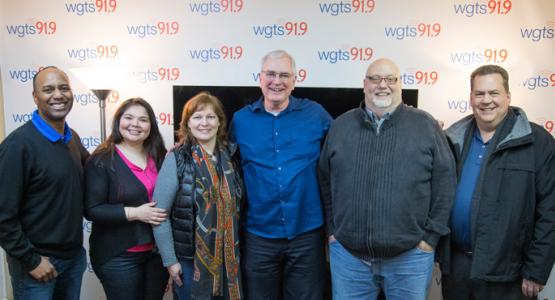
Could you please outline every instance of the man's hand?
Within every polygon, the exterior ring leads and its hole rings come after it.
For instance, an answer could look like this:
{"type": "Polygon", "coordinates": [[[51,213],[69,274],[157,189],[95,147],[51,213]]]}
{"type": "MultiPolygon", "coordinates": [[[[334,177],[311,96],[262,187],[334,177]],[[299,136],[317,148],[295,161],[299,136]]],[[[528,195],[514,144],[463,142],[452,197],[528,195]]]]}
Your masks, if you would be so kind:
{"type": "Polygon", "coordinates": [[[330,244],[335,241],[337,240],[335,239],[334,235],[330,235],[328,239],[328,244],[330,244]]]}
{"type": "Polygon", "coordinates": [[[421,240],[417,246],[417,248],[418,248],[423,251],[429,253],[433,252],[434,248],[426,242],[422,240],[421,240]]]}
{"type": "Polygon", "coordinates": [[[532,281],[531,280],[523,279],[522,286],[522,293],[527,297],[533,297],[535,296],[544,289],[544,285],[539,284],[532,281]]]}
{"type": "Polygon", "coordinates": [[[41,256],[41,262],[36,268],[29,272],[30,275],[38,281],[41,282],[45,283],[57,277],[58,274],[56,270],[53,265],[49,262],[49,258],[44,256],[41,256]]]}
{"type": "Polygon", "coordinates": [[[176,263],[172,265],[167,267],[167,269],[171,279],[180,287],[183,285],[181,278],[182,271],[180,263],[176,263]]]}

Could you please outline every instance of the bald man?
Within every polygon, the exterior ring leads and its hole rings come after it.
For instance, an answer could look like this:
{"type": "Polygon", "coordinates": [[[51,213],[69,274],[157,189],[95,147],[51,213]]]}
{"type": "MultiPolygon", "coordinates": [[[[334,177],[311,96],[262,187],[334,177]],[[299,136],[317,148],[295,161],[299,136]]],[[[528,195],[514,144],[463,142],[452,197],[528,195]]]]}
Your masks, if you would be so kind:
{"type": "Polygon", "coordinates": [[[325,142],[319,162],[319,179],[324,206],[330,253],[333,299],[375,299],[382,289],[388,300],[425,299],[433,270],[434,260],[434,249],[440,237],[449,233],[448,221],[455,191],[455,165],[446,138],[434,118],[425,112],[402,103],[400,75],[399,69],[394,62],[388,59],[378,59],[369,66],[363,81],[365,97],[360,106],[341,115],[333,122],[325,142]]]}
{"type": "Polygon", "coordinates": [[[82,188],[83,180],[83,164],[88,155],[78,136],[65,122],[66,117],[71,110],[74,100],[68,77],[65,72],[55,67],[46,67],[38,72],[33,79],[33,98],[38,110],[34,111],[32,121],[26,123],[11,133],[0,146],[0,214],[0,244],[8,254],[7,260],[11,277],[14,299],[79,299],[82,278],[86,265],[86,255],[82,246],[83,236],[82,226],[83,210],[82,188]]]}

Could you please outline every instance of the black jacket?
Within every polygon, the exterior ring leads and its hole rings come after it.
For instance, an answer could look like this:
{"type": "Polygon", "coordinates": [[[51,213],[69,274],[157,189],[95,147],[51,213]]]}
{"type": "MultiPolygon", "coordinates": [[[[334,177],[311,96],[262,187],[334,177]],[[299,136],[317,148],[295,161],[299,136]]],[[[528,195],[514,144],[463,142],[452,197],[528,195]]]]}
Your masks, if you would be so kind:
{"type": "MultiPolygon", "coordinates": [[[[483,164],[479,179],[474,193],[471,214],[471,238],[473,257],[470,278],[494,282],[510,282],[522,277],[541,284],[546,283],[555,259],[555,143],[551,135],[538,125],[529,122],[521,108],[511,107],[507,116],[496,131],[486,160],[483,164]]],[[[452,125],[446,132],[453,147],[459,175],[463,166],[469,142],[476,125],[473,116],[469,116],[452,125]]],[[[449,240],[442,243],[443,249],[439,251],[443,272],[449,273],[450,249],[449,240]]]]}
{"type": "Polygon", "coordinates": [[[146,188],[132,172],[122,159],[116,154],[112,155],[104,153],[97,155],[91,155],[85,166],[85,217],[93,222],[89,243],[91,262],[93,266],[100,266],[113,257],[122,253],[134,246],[154,242],[151,226],[146,223],[138,221],[129,222],[126,217],[124,207],[137,207],[148,202],[148,196],[146,188]]]}
{"type": "Polygon", "coordinates": [[[171,216],[172,228],[176,254],[177,258],[188,258],[192,259],[195,251],[194,246],[194,203],[195,173],[190,149],[190,145],[184,145],[175,150],[176,161],[179,187],[175,202],[172,208],[171,216]]]}

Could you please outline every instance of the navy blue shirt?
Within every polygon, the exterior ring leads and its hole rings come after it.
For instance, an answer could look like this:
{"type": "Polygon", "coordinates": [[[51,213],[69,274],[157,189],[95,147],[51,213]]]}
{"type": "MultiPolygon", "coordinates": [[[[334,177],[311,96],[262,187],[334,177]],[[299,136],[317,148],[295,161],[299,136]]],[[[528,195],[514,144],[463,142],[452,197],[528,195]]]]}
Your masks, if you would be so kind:
{"type": "Polygon", "coordinates": [[[464,163],[459,183],[457,187],[455,201],[451,215],[452,231],[453,242],[461,249],[467,251],[471,251],[471,212],[473,197],[477,182],[479,177],[482,164],[490,141],[484,143],[478,129],[475,129],[467,156],[464,163]]]}
{"type": "Polygon", "coordinates": [[[64,135],[60,134],[45,121],[41,118],[37,110],[34,110],[32,118],[32,122],[39,132],[50,141],[54,143],[61,140],[66,144],[71,140],[72,134],[70,129],[67,123],[68,122],[64,123],[64,135]]]}
{"type": "Polygon", "coordinates": [[[319,227],[323,225],[323,211],[319,193],[316,168],[320,153],[320,149],[331,123],[332,118],[322,106],[311,100],[290,97],[288,107],[275,116],[265,110],[262,99],[243,108],[234,114],[230,130],[230,139],[238,144],[241,155],[241,161],[247,193],[247,210],[242,220],[245,228],[250,233],[267,238],[286,238],[291,239],[300,234],[319,227]]]}

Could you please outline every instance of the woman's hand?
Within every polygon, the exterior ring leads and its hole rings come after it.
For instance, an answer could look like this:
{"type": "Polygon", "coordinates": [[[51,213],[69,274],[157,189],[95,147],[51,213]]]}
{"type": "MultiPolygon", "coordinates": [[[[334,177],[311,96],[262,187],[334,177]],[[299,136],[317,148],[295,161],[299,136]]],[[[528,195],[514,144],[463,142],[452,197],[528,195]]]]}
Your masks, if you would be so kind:
{"type": "Polygon", "coordinates": [[[136,220],[154,225],[158,225],[162,222],[167,218],[167,214],[164,209],[153,207],[157,204],[154,202],[150,202],[137,207],[124,207],[125,211],[128,221],[136,221],[136,220]]]}
{"type": "Polygon", "coordinates": [[[176,263],[172,265],[167,267],[167,269],[171,279],[180,287],[183,285],[182,278],[181,280],[182,271],[180,263],[176,263]]]}

